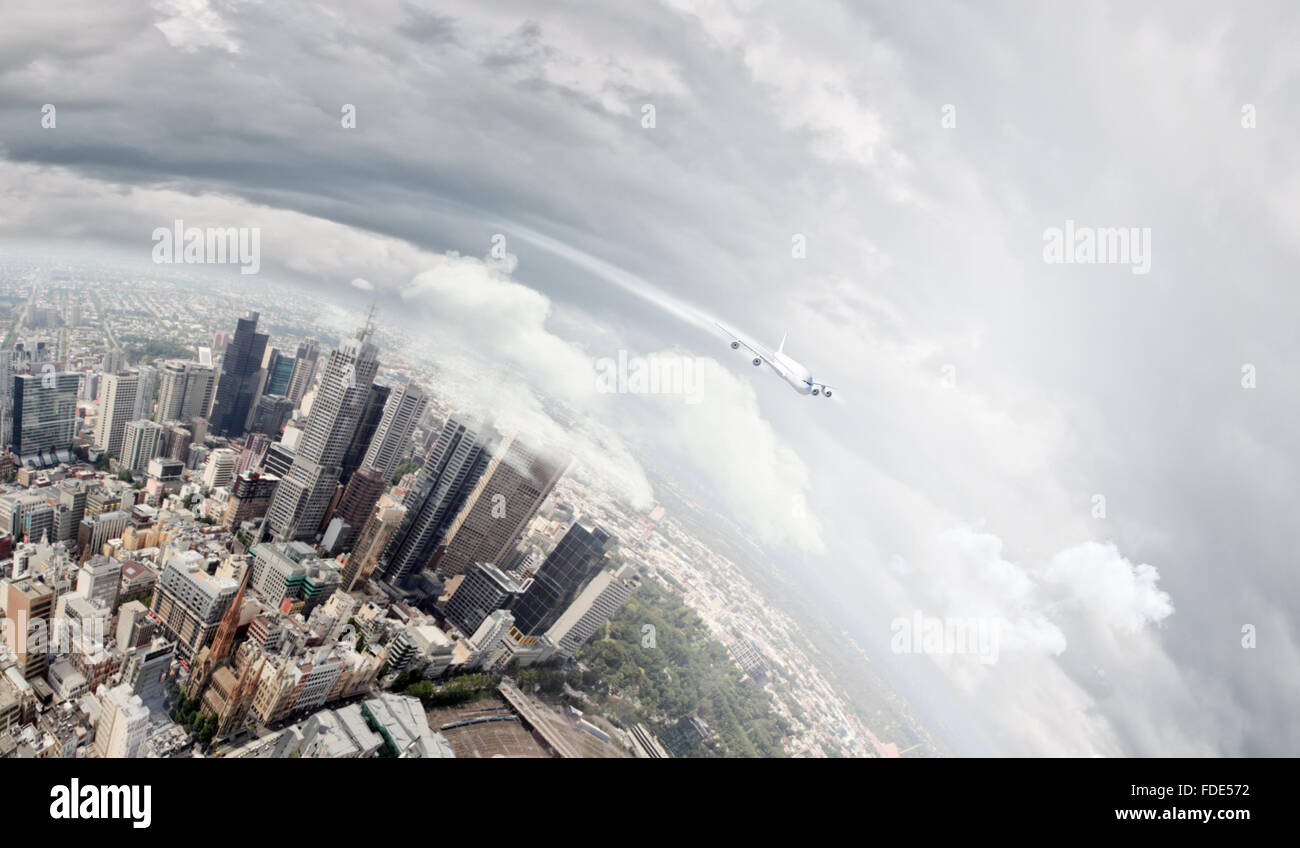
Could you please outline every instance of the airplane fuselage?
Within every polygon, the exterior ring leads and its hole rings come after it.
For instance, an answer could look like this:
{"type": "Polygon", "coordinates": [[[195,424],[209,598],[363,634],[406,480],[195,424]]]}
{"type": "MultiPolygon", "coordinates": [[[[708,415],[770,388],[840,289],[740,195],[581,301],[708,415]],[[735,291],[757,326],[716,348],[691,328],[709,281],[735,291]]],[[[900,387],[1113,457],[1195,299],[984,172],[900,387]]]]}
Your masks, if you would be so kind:
{"type": "Polygon", "coordinates": [[[746,349],[752,357],[752,365],[757,366],[767,364],[780,378],[801,395],[821,396],[831,398],[833,387],[814,380],[809,370],[784,353],[785,338],[775,352],[769,352],[761,345],[747,341],[718,322],[713,323],[731,337],[730,347],[734,350],[746,349]]]}
{"type": "Polygon", "coordinates": [[[772,370],[800,394],[811,394],[813,387],[812,377],[809,370],[781,352],[774,353],[768,363],[772,370]]]}

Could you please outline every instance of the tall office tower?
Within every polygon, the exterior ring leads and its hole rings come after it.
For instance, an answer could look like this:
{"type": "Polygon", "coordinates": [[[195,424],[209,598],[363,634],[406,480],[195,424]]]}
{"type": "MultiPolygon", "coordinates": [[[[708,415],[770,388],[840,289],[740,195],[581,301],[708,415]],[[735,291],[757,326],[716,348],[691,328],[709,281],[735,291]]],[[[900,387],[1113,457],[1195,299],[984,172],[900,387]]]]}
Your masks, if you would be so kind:
{"type": "Polygon", "coordinates": [[[264,366],[267,374],[263,394],[270,395],[288,396],[289,388],[296,361],[294,357],[286,355],[278,349],[269,347],[264,366]]]}
{"type": "Polygon", "coordinates": [[[204,486],[209,489],[219,488],[228,486],[233,478],[236,455],[234,451],[227,448],[219,448],[208,454],[204,467],[203,476],[204,486]]]}
{"type": "Polygon", "coordinates": [[[350,441],[342,462],[341,482],[346,483],[362,464],[381,422],[391,391],[389,387],[373,383],[370,389],[357,426],[350,441]]]}
{"type": "Polygon", "coordinates": [[[354,474],[343,491],[335,517],[341,519],[348,527],[338,538],[335,543],[335,550],[345,550],[353,539],[357,538],[386,487],[386,477],[373,468],[363,467],[354,474]]]}
{"type": "Polygon", "coordinates": [[[598,526],[590,530],[576,522],[560,541],[541,566],[528,590],[513,607],[517,628],[523,635],[539,635],[549,628],[582,590],[591,578],[600,570],[615,542],[612,536],[598,526]]]}
{"type": "Polygon", "coordinates": [[[11,631],[17,644],[8,647],[16,657],[19,670],[26,679],[44,678],[47,666],[47,641],[42,637],[50,632],[55,597],[54,590],[38,579],[31,577],[24,577],[9,584],[5,611],[6,617],[15,624],[11,631]]]}
{"type": "Polygon", "coordinates": [[[159,374],[158,400],[154,420],[161,423],[173,420],[180,420],[182,406],[185,395],[187,370],[186,363],[179,360],[168,360],[162,364],[159,374]]]}
{"type": "Polygon", "coordinates": [[[391,538],[402,524],[406,508],[394,503],[380,503],[364,525],[348,558],[341,579],[340,589],[350,592],[366,582],[377,566],[391,538]]]}
{"type": "Polygon", "coordinates": [[[149,711],[140,697],[132,692],[130,687],[124,684],[111,688],[101,683],[96,695],[99,703],[99,717],[94,740],[94,749],[100,758],[136,758],[147,735],[149,723],[149,711]]]}
{"type": "Polygon", "coordinates": [[[411,434],[427,407],[428,399],[418,386],[413,384],[393,390],[385,404],[382,417],[361,464],[379,471],[384,478],[390,477],[409,449],[411,434]]]}
{"type": "Polygon", "coordinates": [[[248,428],[249,432],[265,434],[271,436],[278,435],[293,412],[293,403],[286,397],[280,395],[264,394],[258,398],[248,428]]]}
{"type": "Polygon", "coordinates": [[[254,310],[244,318],[238,320],[234,336],[226,348],[210,419],[214,434],[230,437],[242,436],[259,386],[259,372],[269,335],[256,332],[259,315],[254,310]]]}
{"type": "Polygon", "coordinates": [[[636,576],[636,567],[629,563],[617,569],[605,569],[595,576],[568,607],[561,613],[546,634],[564,656],[573,657],[581,646],[622,607],[640,584],[636,576]]]}
{"type": "Polygon", "coordinates": [[[79,378],[76,373],[61,372],[32,375],[22,374],[13,377],[13,452],[21,457],[37,457],[44,464],[55,464],[59,459],[59,452],[69,456],[77,432],[78,422],[76,413],[79,378]]]}
{"type": "Polygon", "coordinates": [[[222,519],[223,528],[231,532],[237,531],[244,521],[257,520],[264,517],[279,478],[256,470],[247,470],[238,473],[231,482],[231,496],[222,519]]]}
{"type": "Polygon", "coordinates": [[[105,374],[101,408],[94,441],[96,447],[120,458],[122,443],[126,422],[134,418],[137,410],[136,401],[140,381],[136,375],[115,374],[105,374]]]}
{"type": "Polygon", "coordinates": [[[205,570],[202,556],[195,551],[187,551],[169,558],[156,587],[151,608],[155,619],[160,622],[167,637],[176,641],[181,658],[189,659],[212,640],[223,616],[233,602],[240,585],[233,579],[209,575],[205,570]]]}
{"type": "Polygon", "coordinates": [[[105,352],[102,363],[101,371],[105,374],[114,374],[123,371],[127,367],[127,363],[124,351],[120,349],[111,349],[105,352]]]}
{"type": "Polygon", "coordinates": [[[294,451],[280,442],[273,442],[268,447],[263,462],[263,470],[267,473],[282,479],[287,475],[293,463],[294,451]]]}
{"type": "Polygon", "coordinates": [[[516,545],[523,530],[564,472],[566,464],[554,457],[530,448],[512,435],[506,438],[447,530],[442,544],[432,564],[440,575],[447,576],[464,573],[471,564],[481,561],[499,564],[516,545]]]}
{"type": "Polygon", "coordinates": [[[134,472],[144,472],[149,460],[159,455],[162,442],[162,426],[146,418],[141,418],[126,423],[123,436],[119,466],[134,472]]]}
{"type": "Polygon", "coordinates": [[[329,356],[304,432],[295,449],[293,463],[277,488],[269,508],[264,533],[268,531],[277,542],[314,537],[332,497],[341,472],[341,460],[356,427],[370,388],[379,366],[376,346],[369,340],[375,328],[369,318],[354,338],[345,340],[329,356]]]}
{"type": "Polygon", "coordinates": [[[188,421],[196,417],[207,418],[211,404],[215,382],[215,372],[212,366],[193,361],[170,360],[164,363],[159,375],[158,404],[152,420],[161,423],[172,420],[188,421]]]}
{"type": "Polygon", "coordinates": [[[69,315],[68,322],[70,327],[80,327],[82,320],[82,304],[78,301],[72,301],[69,306],[69,315]]]}
{"type": "Polygon", "coordinates": [[[137,370],[138,381],[135,410],[131,416],[132,420],[151,417],[154,399],[157,392],[159,377],[158,369],[148,365],[142,365],[137,370]]]}
{"type": "Polygon", "coordinates": [[[470,636],[477,631],[489,614],[496,610],[510,609],[517,604],[517,599],[527,591],[529,584],[503,572],[491,563],[478,562],[466,575],[447,603],[445,616],[463,635],[470,636]]]}
{"type": "Polygon", "coordinates": [[[244,439],[240,446],[239,457],[236,463],[234,473],[238,475],[244,472],[260,468],[271,443],[271,437],[263,433],[249,433],[244,439]]]}
{"type": "Polygon", "coordinates": [[[163,426],[163,441],[160,455],[184,462],[188,457],[189,449],[193,443],[193,436],[191,430],[187,428],[179,421],[167,421],[163,426]]]}
{"type": "Polygon", "coordinates": [[[13,441],[13,377],[14,373],[12,353],[8,351],[0,351],[0,446],[10,446],[13,441]]]}
{"type": "Polygon", "coordinates": [[[393,535],[380,559],[376,572],[381,579],[396,584],[421,572],[428,563],[447,526],[489,463],[481,427],[448,417],[413,486],[402,501],[406,511],[401,525],[393,535]]]}
{"type": "Polygon", "coordinates": [[[308,338],[298,346],[288,388],[286,394],[294,403],[296,408],[311,384],[316,368],[319,355],[319,348],[317,340],[308,338]]]}

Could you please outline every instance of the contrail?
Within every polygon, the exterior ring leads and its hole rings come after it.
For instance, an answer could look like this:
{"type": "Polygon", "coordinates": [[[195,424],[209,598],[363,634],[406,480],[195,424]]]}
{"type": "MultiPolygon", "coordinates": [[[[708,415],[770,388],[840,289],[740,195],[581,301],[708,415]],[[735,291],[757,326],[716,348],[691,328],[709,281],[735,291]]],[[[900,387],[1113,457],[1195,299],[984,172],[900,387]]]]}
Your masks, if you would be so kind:
{"type": "Polygon", "coordinates": [[[714,319],[694,306],[671,295],[643,278],[555,239],[519,225],[513,223],[510,228],[526,241],[591,273],[616,285],[627,292],[656,306],[683,321],[710,332],[714,331],[714,319]]]}

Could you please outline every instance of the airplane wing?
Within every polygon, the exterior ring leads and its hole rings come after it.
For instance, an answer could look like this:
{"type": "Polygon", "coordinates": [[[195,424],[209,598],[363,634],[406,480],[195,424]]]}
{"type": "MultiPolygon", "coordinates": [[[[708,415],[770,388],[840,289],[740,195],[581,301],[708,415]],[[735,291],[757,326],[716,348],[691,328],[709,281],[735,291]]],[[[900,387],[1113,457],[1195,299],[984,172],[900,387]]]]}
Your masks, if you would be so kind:
{"type": "Polygon", "coordinates": [[[731,339],[731,345],[733,349],[737,349],[742,346],[764,361],[770,363],[772,360],[772,355],[760,345],[746,341],[742,336],[723,325],[720,322],[714,321],[715,326],[724,331],[731,339]]]}

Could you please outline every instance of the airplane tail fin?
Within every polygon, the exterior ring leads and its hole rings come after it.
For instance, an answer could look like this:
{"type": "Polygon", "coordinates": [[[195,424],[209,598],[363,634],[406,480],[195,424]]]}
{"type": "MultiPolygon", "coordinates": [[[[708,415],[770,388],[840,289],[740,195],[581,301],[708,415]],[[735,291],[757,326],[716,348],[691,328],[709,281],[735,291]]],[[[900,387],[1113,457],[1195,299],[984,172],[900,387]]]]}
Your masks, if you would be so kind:
{"type": "Polygon", "coordinates": [[[787,337],[788,333],[783,335],[780,345],[777,352],[779,353],[783,352],[784,345],[787,337]]]}

